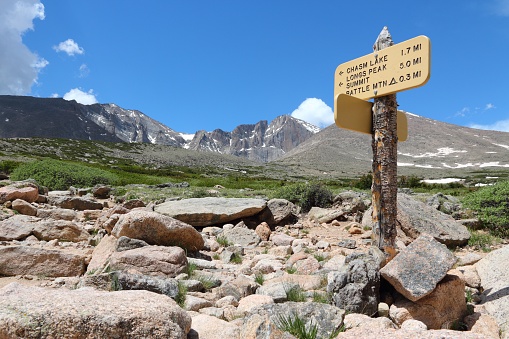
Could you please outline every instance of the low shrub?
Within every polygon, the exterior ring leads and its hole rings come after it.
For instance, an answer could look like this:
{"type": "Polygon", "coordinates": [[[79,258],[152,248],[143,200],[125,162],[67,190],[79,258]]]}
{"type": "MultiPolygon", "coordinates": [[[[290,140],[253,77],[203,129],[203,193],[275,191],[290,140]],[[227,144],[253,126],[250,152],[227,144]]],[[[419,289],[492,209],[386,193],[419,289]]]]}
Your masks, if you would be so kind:
{"type": "Polygon", "coordinates": [[[8,174],[12,173],[16,168],[22,164],[21,162],[12,161],[10,160],[0,161],[0,172],[2,172],[8,174]]]}
{"type": "Polygon", "coordinates": [[[468,245],[474,247],[478,250],[482,250],[483,252],[487,252],[491,251],[491,246],[500,243],[500,239],[496,237],[485,231],[479,230],[469,230],[471,236],[468,241],[468,245]]]}
{"type": "Polygon", "coordinates": [[[331,206],[333,199],[333,195],[331,191],[323,185],[314,183],[312,184],[302,183],[298,183],[282,187],[275,191],[273,198],[285,199],[301,207],[303,212],[308,212],[313,207],[327,207],[331,206]]]}
{"type": "Polygon", "coordinates": [[[503,181],[491,186],[487,186],[480,189],[465,196],[462,202],[464,206],[474,211],[479,219],[483,224],[487,228],[495,235],[505,237],[509,237],[509,181],[503,181]]]}
{"type": "Polygon", "coordinates": [[[402,176],[398,178],[398,187],[411,188],[416,188],[423,187],[422,179],[414,175],[410,175],[412,176],[402,176]]]}
{"type": "Polygon", "coordinates": [[[371,189],[373,176],[372,177],[372,173],[369,173],[362,176],[357,180],[355,180],[352,182],[352,186],[358,189],[364,190],[371,189]]]}
{"type": "Polygon", "coordinates": [[[97,184],[113,185],[117,183],[117,176],[107,171],[74,163],[65,162],[57,160],[47,159],[40,161],[36,161],[23,164],[14,169],[11,175],[11,179],[15,181],[24,180],[31,178],[36,180],[41,185],[46,186],[52,190],[67,190],[70,186],[85,187],[91,187],[97,184]]]}

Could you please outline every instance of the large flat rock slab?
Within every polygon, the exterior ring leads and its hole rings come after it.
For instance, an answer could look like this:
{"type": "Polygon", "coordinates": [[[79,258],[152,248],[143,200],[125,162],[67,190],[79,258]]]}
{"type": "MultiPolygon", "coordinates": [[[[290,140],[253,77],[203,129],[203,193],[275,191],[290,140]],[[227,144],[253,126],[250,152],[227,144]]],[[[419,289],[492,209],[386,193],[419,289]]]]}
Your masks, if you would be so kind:
{"type": "Polygon", "coordinates": [[[381,275],[399,292],[408,299],[412,301],[416,301],[431,293],[439,282],[443,279],[458,259],[449,251],[447,247],[434,239],[434,237],[425,234],[419,237],[403,250],[391,261],[380,270],[381,275]]]}
{"type": "Polygon", "coordinates": [[[17,275],[40,275],[50,277],[56,277],[77,276],[82,275],[85,271],[85,267],[86,257],[81,255],[66,253],[62,251],[37,248],[26,246],[7,246],[0,248],[0,275],[12,276],[17,275]]]}
{"type": "Polygon", "coordinates": [[[416,200],[405,194],[399,193],[397,197],[398,207],[397,219],[403,231],[408,235],[415,239],[421,234],[427,234],[431,235],[440,242],[448,246],[457,246],[467,244],[470,234],[465,226],[456,221],[453,217],[438,210],[426,204],[416,200]]]}
{"type": "Polygon", "coordinates": [[[509,339],[509,246],[507,246],[492,252],[475,264],[475,267],[481,279],[481,284],[484,290],[481,296],[481,302],[490,315],[494,316],[502,331],[502,339],[509,339]]]}
{"type": "Polygon", "coordinates": [[[126,236],[130,238],[143,240],[151,245],[172,246],[178,246],[190,251],[197,251],[202,249],[204,245],[204,240],[198,231],[192,226],[186,223],[171,217],[154,212],[138,210],[121,215],[118,221],[112,231],[112,235],[118,238],[122,236],[126,236]]]}
{"type": "Polygon", "coordinates": [[[35,222],[39,221],[40,219],[31,216],[21,215],[13,215],[13,216],[4,220],[0,221],[0,241],[4,241],[21,240],[27,237],[32,234],[35,222]]]}
{"type": "Polygon", "coordinates": [[[114,270],[129,271],[144,275],[168,277],[174,277],[181,273],[186,271],[188,263],[187,258],[183,249],[179,247],[149,246],[118,252],[114,252],[110,258],[110,268],[114,270]]]}
{"type": "Polygon", "coordinates": [[[255,215],[262,211],[268,205],[264,199],[241,198],[229,198],[207,197],[205,198],[194,198],[175,201],[171,201],[160,204],[155,207],[156,212],[169,216],[194,226],[207,226],[227,223],[234,220],[250,217],[255,215]]]}
{"type": "Polygon", "coordinates": [[[15,283],[11,283],[0,290],[0,338],[169,338],[182,339],[186,338],[191,326],[191,317],[176,304],[170,297],[146,291],[127,291],[107,292],[86,288],[74,290],[60,289],[48,289],[37,287],[28,287],[15,283]]]}
{"type": "MultiPolygon", "coordinates": [[[[417,239],[422,234],[428,234],[434,237],[438,241],[448,246],[455,246],[466,245],[471,235],[466,227],[451,216],[440,211],[420,201],[416,200],[411,196],[406,194],[398,193],[397,198],[397,227],[398,237],[405,242],[417,239]]],[[[372,213],[372,206],[364,214],[362,224],[373,228],[372,213]]]]}
{"type": "Polygon", "coordinates": [[[21,199],[28,202],[35,202],[38,197],[38,188],[34,185],[28,183],[26,187],[17,187],[14,185],[0,187],[0,205],[7,201],[13,201],[17,199],[21,199]]]}

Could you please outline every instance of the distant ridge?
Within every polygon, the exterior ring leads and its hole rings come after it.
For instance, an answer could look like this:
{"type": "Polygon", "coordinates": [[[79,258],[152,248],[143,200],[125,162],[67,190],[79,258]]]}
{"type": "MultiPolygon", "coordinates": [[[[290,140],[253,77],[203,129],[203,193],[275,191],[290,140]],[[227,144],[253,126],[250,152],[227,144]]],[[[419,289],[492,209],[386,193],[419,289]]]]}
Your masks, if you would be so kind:
{"type": "MultiPolygon", "coordinates": [[[[282,115],[269,122],[262,120],[257,123],[240,125],[230,132],[217,129],[211,132],[200,130],[193,135],[180,133],[156,121],[139,111],[124,109],[114,104],[83,105],[61,99],[14,96],[0,96],[0,138],[33,137],[140,143],[170,146],[200,153],[230,155],[247,160],[270,164],[295,176],[314,176],[323,178],[360,176],[371,171],[371,136],[342,129],[333,125],[321,130],[317,127],[288,115],[282,115]]],[[[494,176],[509,173],[509,133],[474,129],[450,124],[406,113],[408,120],[408,140],[398,144],[398,175],[416,175],[428,178],[459,177],[488,173],[494,176]]]]}
{"type": "Polygon", "coordinates": [[[183,133],[177,132],[139,111],[122,108],[114,104],[102,104],[84,105],[59,98],[39,98],[23,96],[0,96],[0,138],[27,137],[60,138],[117,142],[136,142],[166,145],[194,150],[229,154],[261,162],[266,162],[277,159],[319,131],[319,128],[301,120],[285,115],[276,118],[270,124],[265,120],[252,124],[239,125],[231,133],[218,129],[211,132],[199,131],[192,137],[183,133]]]}
{"type": "MultiPolygon", "coordinates": [[[[398,174],[405,175],[421,175],[425,173],[427,177],[461,176],[467,173],[493,171],[509,172],[509,133],[496,131],[481,130],[458,126],[418,116],[410,113],[406,113],[408,121],[408,141],[398,143],[398,174]]],[[[334,124],[324,129],[289,152],[275,162],[281,165],[292,166],[299,166],[303,171],[308,170],[319,174],[338,172],[362,174],[371,171],[372,154],[371,147],[371,136],[338,128],[334,124]]]]}

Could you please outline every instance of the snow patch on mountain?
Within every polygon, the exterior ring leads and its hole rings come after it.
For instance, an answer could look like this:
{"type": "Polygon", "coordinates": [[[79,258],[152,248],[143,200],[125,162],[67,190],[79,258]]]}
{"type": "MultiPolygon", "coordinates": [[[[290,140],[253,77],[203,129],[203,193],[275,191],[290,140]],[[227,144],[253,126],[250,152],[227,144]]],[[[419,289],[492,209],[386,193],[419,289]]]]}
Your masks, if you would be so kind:
{"type": "Polygon", "coordinates": [[[495,145],[501,147],[502,147],[509,150],[509,145],[506,145],[493,143],[493,145],[495,145]]]}
{"type": "Polygon", "coordinates": [[[454,153],[466,153],[469,151],[463,150],[454,150],[453,148],[447,147],[442,147],[444,148],[439,148],[438,147],[437,152],[428,152],[420,154],[414,154],[398,152],[399,155],[406,156],[414,158],[423,158],[440,157],[444,157],[450,155],[454,153]]]}
{"type": "Polygon", "coordinates": [[[319,132],[320,132],[321,128],[305,121],[300,119],[294,118],[295,119],[296,119],[298,123],[299,123],[303,126],[309,131],[315,134],[319,132]]]}

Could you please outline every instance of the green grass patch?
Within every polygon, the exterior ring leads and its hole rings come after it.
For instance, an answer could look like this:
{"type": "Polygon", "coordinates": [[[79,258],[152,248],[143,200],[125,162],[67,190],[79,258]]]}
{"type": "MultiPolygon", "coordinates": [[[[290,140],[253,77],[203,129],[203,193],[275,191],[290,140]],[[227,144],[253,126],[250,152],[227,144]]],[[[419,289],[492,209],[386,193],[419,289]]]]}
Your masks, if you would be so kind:
{"type": "Polygon", "coordinates": [[[473,230],[469,229],[471,237],[468,241],[468,245],[474,247],[479,250],[482,250],[483,252],[487,252],[491,251],[491,246],[500,243],[501,239],[493,235],[486,231],[482,230],[473,230]]]}

